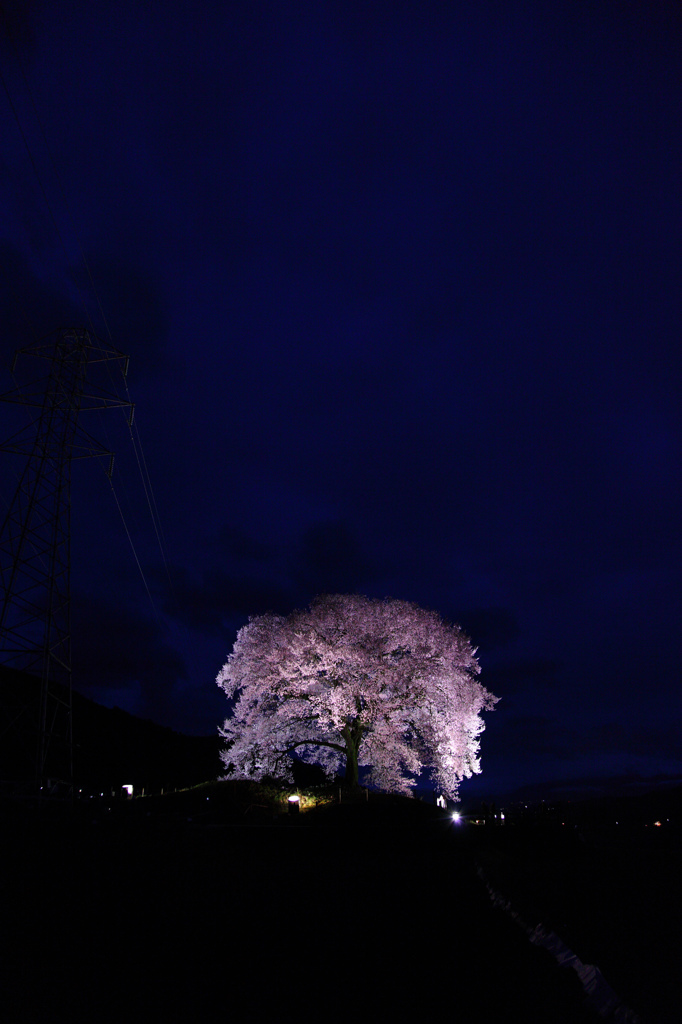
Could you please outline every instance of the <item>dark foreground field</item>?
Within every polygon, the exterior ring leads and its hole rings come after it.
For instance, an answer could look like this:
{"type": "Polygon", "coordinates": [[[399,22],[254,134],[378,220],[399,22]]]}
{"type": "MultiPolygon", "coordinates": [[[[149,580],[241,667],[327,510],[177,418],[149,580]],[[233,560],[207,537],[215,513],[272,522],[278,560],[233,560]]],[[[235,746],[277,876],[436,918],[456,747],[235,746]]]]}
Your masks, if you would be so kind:
{"type": "Polygon", "coordinates": [[[4,825],[10,864],[4,875],[3,912],[11,949],[2,962],[4,1019],[13,1022],[280,1020],[419,1021],[459,1020],[540,1022],[548,1024],[594,1020],[574,971],[559,968],[547,951],[532,945],[507,913],[494,907],[475,872],[483,848],[479,839],[425,813],[407,819],[350,808],[313,817],[262,819],[259,828],[181,813],[143,812],[136,801],[109,812],[103,805],[68,817],[12,815],[4,825]]]}

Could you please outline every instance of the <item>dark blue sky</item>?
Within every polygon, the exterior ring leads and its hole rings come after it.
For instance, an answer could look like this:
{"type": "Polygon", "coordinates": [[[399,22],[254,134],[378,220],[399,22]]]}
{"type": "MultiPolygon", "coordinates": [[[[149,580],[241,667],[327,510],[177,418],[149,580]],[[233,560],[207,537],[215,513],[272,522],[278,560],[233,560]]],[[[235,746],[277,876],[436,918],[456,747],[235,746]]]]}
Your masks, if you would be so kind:
{"type": "MultiPolygon", "coordinates": [[[[486,686],[502,698],[482,737],[482,775],[462,793],[532,782],[632,774],[682,773],[680,691],[682,15],[676,2],[282,2],[58,3],[7,3],[0,100],[0,304],[5,391],[13,387],[8,366],[13,350],[62,325],[92,326],[105,341],[131,355],[129,384],[164,537],[165,568],[124,421],[112,411],[86,427],[118,454],[114,483],[154,602],[149,599],[101,467],[79,464],[73,477],[74,684],[86,694],[187,732],[210,733],[225,717],[224,695],[213,682],[241,623],[268,609],[286,613],[323,591],[355,591],[416,601],[462,623],[478,647],[486,686]]],[[[3,437],[13,432],[17,409],[0,408],[3,437]]]]}

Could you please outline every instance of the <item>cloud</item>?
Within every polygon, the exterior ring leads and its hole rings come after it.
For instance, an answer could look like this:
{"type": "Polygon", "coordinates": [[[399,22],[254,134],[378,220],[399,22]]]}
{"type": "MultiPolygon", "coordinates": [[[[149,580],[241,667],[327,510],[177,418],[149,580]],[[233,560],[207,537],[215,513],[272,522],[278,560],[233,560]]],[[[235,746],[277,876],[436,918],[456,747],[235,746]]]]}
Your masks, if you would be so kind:
{"type": "Polygon", "coordinates": [[[359,543],[353,534],[343,522],[324,522],[311,525],[305,530],[300,544],[294,556],[293,574],[296,581],[311,597],[319,593],[348,593],[357,591],[370,574],[370,564],[364,556],[359,543]]]}
{"type": "Polygon", "coordinates": [[[459,624],[469,636],[476,647],[483,651],[491,650],[508,645],[520,636],[520,628],[516,614],[506,608],[486,608],[472,609],[453,614],[450,620],[459,624]]]}
{"type": "MultiPolygon", "coordinates": [[[[94,254],[88,260],[88,273],[80,267],[73,273],[85,291],[91,292],[93,283],[104,313],[115,347],[131,356],[131,374],[135,376],[156,371],[163,365],[169,328],[169,318],[163,293],[149,273],[140,269],[123,259],[94,254]]],[[[100,323],[102,314],[97,308],[96,320],[100,323]]]]}
{"type": "Polygon", "coordinates": [[[579,751],[584,754],[600,754],[625,753],[631,756],[642,756],[654,758],[680,760],[682,756],[680,750],[680,721],[673,720],[657,725],[637,725],[615,721],[600,724],[588,731],[582,738],[579,751]]]}
{"type": "Polygon", "coordinates": [[[177,567],[171,570],[172,585],[167,590],[164,606],[165,612],[188,627],[210,635],[222,635],[235,618],[246,621],[249,616],[263,614],[270,611],[285,615],[295,606],[294,596],[287,590],[272,583],[245,576],[236,576],[220,570],[207,571],[198,579],[192,576],[186,569],[177,567]]]}
{"type": "Polygon", "coordinates": [[[135,695],[136,713],[151,713],[157,719],[171,714],[176,690],[187,678],[186,666],[181,655],[167,644],[157,624],[122,605],[113,605],[103,598],[74,594],[72,600],[73,672],[74,688],[87,692],[96,691],[100,699],[107,693],[135,695]]]}
{"type": "Polygon", "coordinates": [[[359,589],[369,570],[359,545],[349,529],[341,521],[309,525],[276,576],[280,553],[276,546],[253,536],[245,530],[227,524],[220,528],[212,550],[214,559],[223,564],[218,567],[194,573],[184,567],[176,566],[171,569],[171,584],[158,574],[157,579],[165,594],[163,606],[165,612],[178,621],[207,635],[222,636],[240,620],[244,622],[251,616],[272,612],[284,615],[308,603],[319,593],[353,592],[359,589]]]}
{"type": "Polygon", "coordinates": [[[2,51],[12,58],[20,51],[23,55],[23,61],[32,57],[35,51],[35,32],[31,15],[31,11],[36,5],[29,0],[4,0],[0,9],[0,46],[2,51]]]}
{"type": "Polygon", "coordinates": [[[577,731],[566,726],[557,719],[542,715],[524,715],[493,723],[497,726],[495,738],[495,755],[496,759],[507,758],[511,763],[531,757],[550,758],[554,761],[559,760],[574,760],[578,757],[580,736],[577,731]]]}
{"type": "Polygon", "coordinates": [[[276,552],[275,546],[253,537],[239,528],[226,523],[218,532],[217,547],[226,554],[240,561],[249,561],[262,562],[272,559],[276,552]]]}
{"type": "Polygon", "coordinates": [[[11,244],[0,242],[0,316],[3,325],[2,340],[2,357],[4,362],[10,362],[15,350],[32,343],[60,327],[84,326],[84,314],[66,295],[61,293],[53,286],[48,286],[37,277],[24,254],[11,244]]]}
{"type": "Polygon", "coordinates": [[[636,764],[642,771],[647,764],[653,771],[681,764],[679,740],[680,724],[678,720],[656,726],[642,726],[613,722],[586,724],[585,728],[566,724],[551,715],[535,714],[513,716],[508,718],[497,712],[486,721],[486,736],[483,742],[484,749],[499,766],[533,762],[544,764],[546,776],[548,766],[571,763],[575,766],[581,765],[586,778],[591,772],[599,774],[612,774],[616,771],[623,771],[628,764],[636,764]]]}
{"type": "Polygon", "coordinates": [[[483,678],[486,686],[499,696],[504,696],[515,693],[529,686],[534,685],[545,687],[555,684],[559,667],[559,663],[549,659],[537,658],[528,658],[500,664],[487,669],[483,665],[483,678]]]}
{"type": "Polygon", "coordinates": [[[89,275],[83,266],[71,271],[76,287],[72,293],[83,295],[82,304],[69,295],[70,285],[46,284],[34,271],[27,257],[16,246],[0,241],[0,316],[3,324],[2,359],[9,363],[16,349],[28,345],[63,327],[85,327],[95,331],[101,340],[108,342],[107,326],[112,332],[113,346],[131,356],[131,370],[134,374],[155,371],[163,364],[169,324],[162,292],[148,274],[121,260],[95,257],[89,261],[89,275]],[[90,273],[98,294],[93,294],[90,273]],[[102,322],[101,304],[107,323],[102,322]]]}

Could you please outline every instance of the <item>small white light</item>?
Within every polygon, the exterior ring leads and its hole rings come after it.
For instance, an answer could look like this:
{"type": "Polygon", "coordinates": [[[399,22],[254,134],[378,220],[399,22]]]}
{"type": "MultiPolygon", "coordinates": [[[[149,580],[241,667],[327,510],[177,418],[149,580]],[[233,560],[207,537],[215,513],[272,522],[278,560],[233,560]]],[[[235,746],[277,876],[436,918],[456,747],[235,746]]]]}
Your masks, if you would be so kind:
{"type": "Polygon", "coordinates": [[[455,822],[459,822],[461,819],[461,815],[459,812],[455,811],[452,814],[452,820],[455,822]]]}
{"type": "Polygon", "coordinates": [[[299,796],[295,794],[290,796],[289,795],[288,802],[291,803],[299,803],[299,796]]]}

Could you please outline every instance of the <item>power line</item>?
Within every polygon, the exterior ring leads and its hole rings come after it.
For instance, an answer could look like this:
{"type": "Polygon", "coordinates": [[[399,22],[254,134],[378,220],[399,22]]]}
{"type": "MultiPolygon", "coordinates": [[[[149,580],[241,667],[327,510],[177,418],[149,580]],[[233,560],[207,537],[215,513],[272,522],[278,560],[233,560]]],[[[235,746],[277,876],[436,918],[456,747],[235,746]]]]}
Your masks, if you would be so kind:
{"type": "MultiPolygon", "coordinates": [[[[48,141],[46,131],[12,34],[8,29],[7,34],[11,42],[24,85],[30,101],[70,224],[71,233],[76,244],[109,341],[113,344],[112,333],[93,275],[75,226],[75,222],[61,175],[48,141]]],[[[170,570],[161,518],[137,423],[130,414],[126,419],[128,430],[149,512],[170,589],[175,594],[174,586],[170,570]]],[[[64,256],[68,261],[68,251],[27,137],[4,77],[2,77],[3,87],[47,208],[64,256]]],[[[110,486],[137,566],[156,618],[160,622],[160,616],[133,540],[120,500],[109,475],[110,486]]],[[[92,322],[92,318],[82,290],[76,282],[79,300],[84,310],[87,322],[91,327],[94,346],[100,344],[92,322]]],[[[109,376],[114,394],[118,397],[118,385],[112,374],[112,369],[105,357],[106,370],[109,376]]],[[[123,377],[126,399],[120,403],[134,408],[129,391],[125,371],[123,377]]],[[[103,423],[103,428],[109,442],[106,418],[103,423]]],[[[194,674],[192,659],[188,658],[190,671],[194,674]]]]}
{"type": "MultiPolygon", "coordinates": [[[[12,35],[8,33],[21,74],[59,189],[70,223],[72,234],[77,245],[82,263],[90,283],[109,340],[113,343],[112,333],[87,259],[75,228],[75,222],[61,176],[48,141],[44,126],[12,35]]],[[[172,584],[159,512],[137,424],[133,433],[133,416],[127,418],[130,437],[155,534],[168,580],[172,584]]],[[[3,76],[3,86],[53,224],[65,256],[67,256],[67,248],[52,207],[16,107],[3,76]]],[[[80,299],[95,340],[98,341],[87,304],[80,287],[76,285],[80,299]]],[[[117,386],[108,362],[106,367],[115,393],[117,393],[117,386]]],[[[133,406],[124,373],[124,384],[128,403],[133,406]]],[[[149,588],[143,573],[141,573],[145,587],[149,594],[149,588]]],[[[130,539],[128,527],[124,519],[124,525],[130,539]]],[[[115,495],[117,504],[122,515],[120,503],[115,495]]],[[[137,564],[141,567],[136,555],[137,564]]]]}
{"type": "MultiPolygon", "coordinates": [[[[79,418],[84,410],[119,406],[122,401],[99,389],[92,378],[91,365],[103,361],[100,347],[97,359],[90,361],[94,347],[87,329],[67,329],[56,332],[53,337],[18,350],[17,354],[49,363],[46,376],[1,396],[3,401],[39,409],[34,421],[0,446],[3,451],[25,456],[24,468],[0,531],[0,580],[3,589],[0,604],[0,647],[4,664],[16,672],[29,674],[24,680],[25,699],[19,699],[37,736],[35,780],[38,796],[57,778],[70,792],[73,778],[72,746],[71,607],[70,582],[71,554],[71,471],[73,459],[107,456],[111,454],[80,427],[79,418]],[[31,680],[39,678],[37,690],[31,680]]],[[[105,358],[119,362],[126,357],[110,349],[105,358]]]]}
{"type": "Polygon", "coordinates": [[[160,617],[138,555],[120,503],[114,487],[112,478],[108,477],[114,499],[117,507],[135,560],[151,604],[158,621],[161,625],[160,617]]]}

